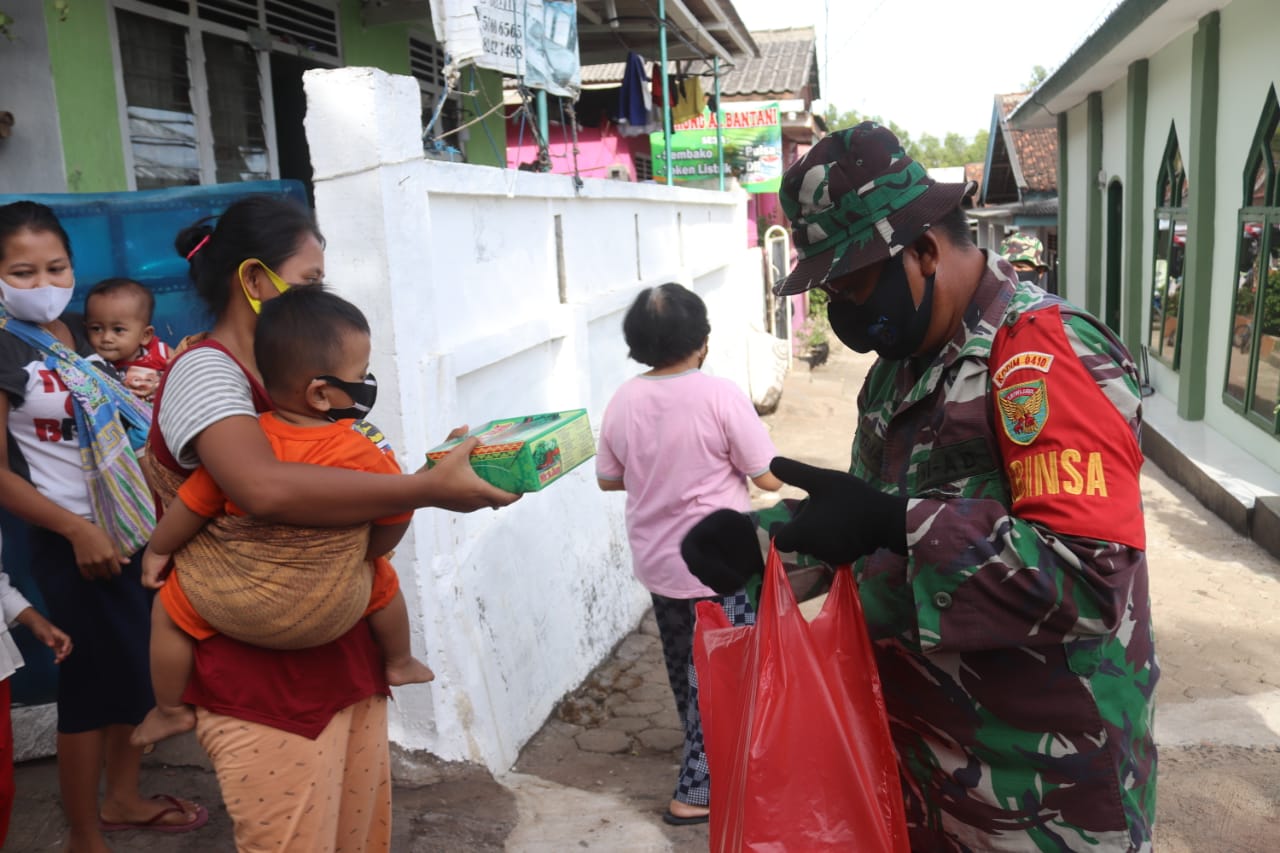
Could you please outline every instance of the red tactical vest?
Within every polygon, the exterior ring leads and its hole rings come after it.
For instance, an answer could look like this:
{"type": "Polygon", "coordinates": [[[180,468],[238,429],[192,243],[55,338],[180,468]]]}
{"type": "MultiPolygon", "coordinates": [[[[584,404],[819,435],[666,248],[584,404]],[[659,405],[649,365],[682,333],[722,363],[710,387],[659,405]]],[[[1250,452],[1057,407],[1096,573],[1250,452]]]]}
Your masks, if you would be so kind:
{"type": "Polygon", "coordinates": [[[994,338],[990,361],[994,420],[1011,493],[1013,514],[1063,534],[1117,542],[1143,551],[1146,545],[1139,479],[1143,456],[1130,425],[1100,388],[1072,348],[1065,331],[1059,305],[1023,313],[1012,326],[1002,325],[994,338]]]}

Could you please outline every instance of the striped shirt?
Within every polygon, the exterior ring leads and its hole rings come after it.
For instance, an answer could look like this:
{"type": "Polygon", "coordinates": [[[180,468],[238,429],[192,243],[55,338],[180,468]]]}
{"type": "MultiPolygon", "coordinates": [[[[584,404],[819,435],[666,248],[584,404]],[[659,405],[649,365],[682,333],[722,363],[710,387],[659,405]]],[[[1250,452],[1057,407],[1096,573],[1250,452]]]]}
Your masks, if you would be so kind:
{"type": "Polygon", "coordinates": [[[184,469],[193,470],[200,464],[194,441],[206,428],[228,417],[243,415],[257,419],[251,387],[243,371],[231,356],[214,347],[202,347],[186,354],[177,360],[167,376],[163,404],[158,415],[158,426],[166,444],[177,461],[184,469]]]}

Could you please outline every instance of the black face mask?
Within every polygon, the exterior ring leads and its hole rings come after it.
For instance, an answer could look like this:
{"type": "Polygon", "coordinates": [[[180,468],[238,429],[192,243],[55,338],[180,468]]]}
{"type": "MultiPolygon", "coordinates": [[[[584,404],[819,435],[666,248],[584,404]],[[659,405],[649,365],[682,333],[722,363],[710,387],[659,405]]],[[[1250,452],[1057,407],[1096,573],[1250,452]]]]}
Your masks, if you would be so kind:
{"type": "Polygon", "coordinates": [[[1041,284],[1041,274],[1036,270],[1017,270],[1018,281],[1023,282],[1030,282],[1038,285],[1041,284]]]}
{"type": "Polygon", "coordinates": [[[831,300],[828,304],[828,316],[833,332],[846,345],[858,352],[876,351],[881,357],[891,360],[907,359],[920,348],[928,328],[931,317],[934,276],[926,276],[924,294],[918,308],[913,301],[902,258],[899,254],[886,263],[871,295],[861,305],[845,300],[831,300]]]}
{"type": "Polygon", "coordinates": [[[315,380],[323,381],[343,391],[351,398],[353,406],[345,408],[330,408],[326,414],[327,418],[332,421],[347,419],[361,420],[368,415],[376,401],[377,393],[377,383],[373,374],[369,372],[361,382],[349,382],[330,375],[316,376],[315,380]]]}

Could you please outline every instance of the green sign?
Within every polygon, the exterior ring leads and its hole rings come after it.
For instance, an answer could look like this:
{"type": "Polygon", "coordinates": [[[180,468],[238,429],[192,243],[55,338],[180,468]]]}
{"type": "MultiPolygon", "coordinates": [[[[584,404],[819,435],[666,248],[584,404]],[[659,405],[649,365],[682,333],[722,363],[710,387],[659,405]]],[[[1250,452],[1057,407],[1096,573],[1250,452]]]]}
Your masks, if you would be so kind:
{"type": "MultiPolygon", "coordinates": [[[[735,176],[746,191],[757,193],[777,193],[783,169],[781,124],[778,105],[774,103],[760,109],[723,112],[723,139],[725,174],[735,176]]],[[[671,138],[671,148],[675,184],[685,184],[713,180],[718,177],[716,118],[709,110],[700,116],[674,126],[671,138]]],[[[650,134],[654,180],[667,183],[667,165],[663,133],[650,134]]]]}

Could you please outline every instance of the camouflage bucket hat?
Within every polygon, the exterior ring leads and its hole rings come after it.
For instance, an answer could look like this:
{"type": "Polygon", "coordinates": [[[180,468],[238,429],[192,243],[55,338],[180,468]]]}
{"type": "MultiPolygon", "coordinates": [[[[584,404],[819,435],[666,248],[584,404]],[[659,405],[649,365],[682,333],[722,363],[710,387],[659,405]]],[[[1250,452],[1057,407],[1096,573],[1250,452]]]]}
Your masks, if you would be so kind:
{"type": "Polygon", "coordinates": [[[1043,257],[1043,246],[1039,239],[1019,232],[1015,232],[1004,240],[1000,248],[1000,253],[1011,264],[1021,262],[1031,264],[1039,268],[1046,267],[1043,257]]]}
{"type": "Polygon", "coordinates": [[[936,222],[960,205],[961,201],[976,188],[976,183],[940,184],[928,176],[925,169],[905,154],[896,136],[888,129],[873,122],[867,122],[827,135],[785,172],[779,192],[781,207],[791,223],[793,242],[801,260],[775,292],[777,296],[798,293],[876,262],[897,255],[936,222]]]}

